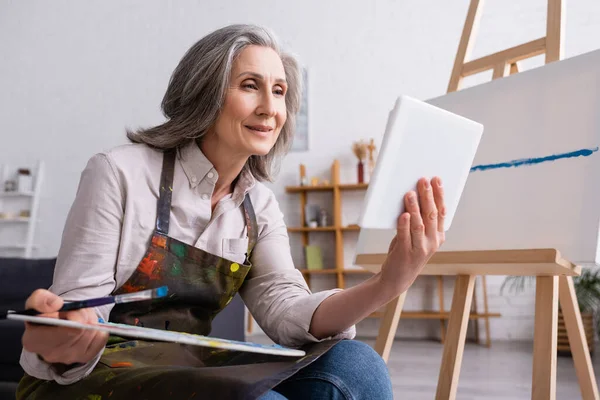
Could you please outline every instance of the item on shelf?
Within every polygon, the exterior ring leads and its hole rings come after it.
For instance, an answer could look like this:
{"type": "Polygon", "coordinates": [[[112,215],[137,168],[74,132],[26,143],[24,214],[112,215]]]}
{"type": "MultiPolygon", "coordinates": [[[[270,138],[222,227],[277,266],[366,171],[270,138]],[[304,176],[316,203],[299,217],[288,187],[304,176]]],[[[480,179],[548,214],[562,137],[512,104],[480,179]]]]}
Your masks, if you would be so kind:
{"type": "Polygon", "coordinates": [[[317,224],[320,208],[318,205],[314,204],[307,204],[305,207],[305,224],[310,227],[317,227],[318,224],[317,224]]]}
{"type": "Polygon", "coordinates": [[[322,208],[319,212],[319,221],[318,219],[319,224],[321,227],[325,227],[328,226],[328,219],[326,210],[322,208]]]}
{"type": "Polygon", "coordinates": [[[17,182],[13,180],[8,180],[6,181],[5,182],[5,189],[4,187],[5,192],[13,192],[17,190],[17,182]]]}
{"type": "Polygon", "coordinates": [[[28,168],[19,168],[17,176],[17,187],[18,191],[23,192],[33,192],[33,180],[31,172],[28,168]]]}
{"type": "Polygon", "coordinates": [[[323,179],[321,182],[322,185],[326,186],[330,185],[330,181],[326,179],[323,179]]]}
{"type": "Polygon", "coordinates": [[[362,140],[357,142],[353,142],[352,148],[355,155],[358,159],[357,170],[357,179],[358,183],[364,183],[364,161],[367,155],[368,145],[362,140]]]}
{"type": "Polygon", "coordinates": [[[319,178],[317,177],[312,177],[311,180],[311,185],[314,186],[318,186],[319,184],[319,178]]]}
{"type": "Polygon", "coordinates": [[[308,179],[306,175],[306,168],[304,164],[300,164],[300,184],[301,186],[305,186],[308,185],[308,179]]]}
{"type": "Polygon", "coordinates": [[[305,248],[306,268],[309,270],[323,270],[323,262],[321,250],[320,246],[314,245],[306,245],[305,248]]]}
{"type": "Polygon", "coordinates": [[[374,139],[370,139],[370,143],[368,146],[369,155],[368,162],[368,180],[369,182],[372,176],[373,176],[375,165],[375,158],[374,153],[376,149],[376,147],[374,143],[374,139]]]}
{"type": "Polygon", "coordinates": [[[19,214],[19,217],[25,218],[29,218],[30,216],[30,210],[21,210],[19,214]]]}
{"type": "Polygon", "coordinates": [[[3,220],[12,219],[16,218],[16,214],[9,212],[4,212],[0,213],[0,219],[5,219],[3,220]]]}

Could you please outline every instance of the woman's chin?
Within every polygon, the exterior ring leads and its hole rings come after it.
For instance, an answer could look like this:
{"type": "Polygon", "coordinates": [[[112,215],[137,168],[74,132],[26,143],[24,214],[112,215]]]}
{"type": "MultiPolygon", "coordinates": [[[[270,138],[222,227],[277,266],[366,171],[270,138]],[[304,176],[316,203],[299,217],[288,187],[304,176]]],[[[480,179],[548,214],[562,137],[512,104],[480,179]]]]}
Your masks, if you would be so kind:
{"type": "Polygon", "coordinates": [[[271,148],[272,147],[262,147],[260,148],[255,148],[252,154],[256,155],[257,156],[265,156],[270,152],[271,148]]]}
{"type": "Polygon", "coordinates": [[[273,146],[273,144],[269,142],[264,141],[261,143],[252,143],[249,147],[249,153],[253,155],[260,156],[264,156],[268,154],[271,150],[273,146]]]}

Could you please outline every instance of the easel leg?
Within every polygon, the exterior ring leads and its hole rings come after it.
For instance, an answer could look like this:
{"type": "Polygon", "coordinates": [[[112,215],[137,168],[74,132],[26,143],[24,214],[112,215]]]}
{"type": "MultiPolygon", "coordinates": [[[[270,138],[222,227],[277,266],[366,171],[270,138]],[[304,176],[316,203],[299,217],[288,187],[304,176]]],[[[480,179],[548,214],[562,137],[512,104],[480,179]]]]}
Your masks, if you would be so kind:
{"type": "Polygon", "coordinates": [[[448,324],[447,336],[445,341],[436,395],[436,400],[447,399],[455,399],[456,395],[468,323],[474,287],[475,276],[469,276],[461,275],[456,278],[455,286],[448,324]]]}
{"type": "Polygon", "coordinates": [[[572,276],[561,276],[559,279],[559,297],[572,355],[582,395],[582,399],[586,400],[591,399],[597,400],[600,398],[591,360],[587,341],[578,304],[572,276]]]}
{"type": "Polygon", "coordinates": [[[399,296],[388,303],[385,307],[385,311],[380,326],[379,331],[374,348],[375,350],[384,360],[387,363],[399,321],[400,316],[407,292],[407,290],[399,296]]]}
{"type": "MultiPolygon", "coordinates": [[[[476,316],[478,313],[477,289],[477,277],[475,277],[473,296],[472,305],[472,311],[476,316]]],[[[474,330],[474,337],[475,335],[474,341],[476,344],[480,344],[479,325],[479,318],[475,318],[471,321],[473,322],[474,330]]]]}
{"type": "MultiPolygon", "coordinates": [[[[440,313],[445,312],[444,299],[443,276],[437,276],[438,289],[439,309],[440,313]]],[[[444,318],[440,318],[440,331],[441,343],[444,343],[446,334],[446,329],[445,322],[444,318]]]]}
{"type": "Polygon", "coordinates": [[[547,400],[555,400],[556,392],[557,335],[558,315],[558,276],[537,276],[536,281],[535,316],[533,358],[532,399],[547,400]]]}
{"type": "Polygon", "coordinates": [[[484,313],[486,314],[485,320],[486,342],[486,347],[491,347],[491,336],[490,329],[488,300],[487,291],[487,287],[486,276],[482,275],[483,302],[484,309],[484,313]]]}

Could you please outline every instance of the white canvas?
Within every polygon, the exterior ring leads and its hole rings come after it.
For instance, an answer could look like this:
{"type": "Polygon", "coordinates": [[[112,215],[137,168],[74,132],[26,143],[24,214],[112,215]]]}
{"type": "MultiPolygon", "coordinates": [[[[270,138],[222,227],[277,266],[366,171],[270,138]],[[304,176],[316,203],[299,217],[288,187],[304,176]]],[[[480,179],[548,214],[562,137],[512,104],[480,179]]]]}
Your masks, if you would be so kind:
{"type": "MultiPolygon", "coordinates": [[[[507,249],[556,248],[569,261],[585,266],[599,263],[600,193],[600,72],[600,50],[564,60],[429,100],[428,103],[482,123],[485,130],[451,228],[447,233],[446,241],[440,251],[507,249]]],[[[361,253],[386,253],[394,233],[391,229],[365,232],[361,253]]]]}

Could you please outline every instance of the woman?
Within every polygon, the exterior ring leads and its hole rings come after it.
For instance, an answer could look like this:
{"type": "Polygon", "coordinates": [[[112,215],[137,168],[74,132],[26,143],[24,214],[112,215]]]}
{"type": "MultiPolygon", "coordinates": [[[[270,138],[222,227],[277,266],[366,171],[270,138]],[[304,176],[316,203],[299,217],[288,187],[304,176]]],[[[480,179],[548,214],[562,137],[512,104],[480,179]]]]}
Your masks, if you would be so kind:
{"type": "Polygon", "coordinates": [[[444,203],[440,179],[419,181],[419,196],[411,191],[406,198],[407,212],[399,216],[397,233],[381,272],[355,287],[311,293],[291,259],[285,222],[272,192],[260,182],[272,179],[273,167],[290,146],[301,93],[298,65],[292,56],[282,52],[273,35],[260,27],[233,24],[205,36],[187,52],[175,70],[161,105],[168,121],[156,127],[127,133],[133,143],[93,156],[83,172],[74,203],[68,215],[52,288],[36,290],[25,304],[50,316],[95,324],[98,318],[123,323],[209,335],[212,318],[239,292],[256,321],[277,344],[306,349],[307,357],[294,359],[214,352],[205,348],[113,338],[102,332],[26,324],[21,362],[26,374],[19,385],[19,399],[34,398],[225,398],[392,398],[391,385],[385,364],[371,348],[353,339],[356,323],[409,288],[428,259],[443,242],[444,203]],[[171,295],[167,301],[101,307],[57,314],[65,299],[69,301],[135,291],[168,284],[171,295]]]}

